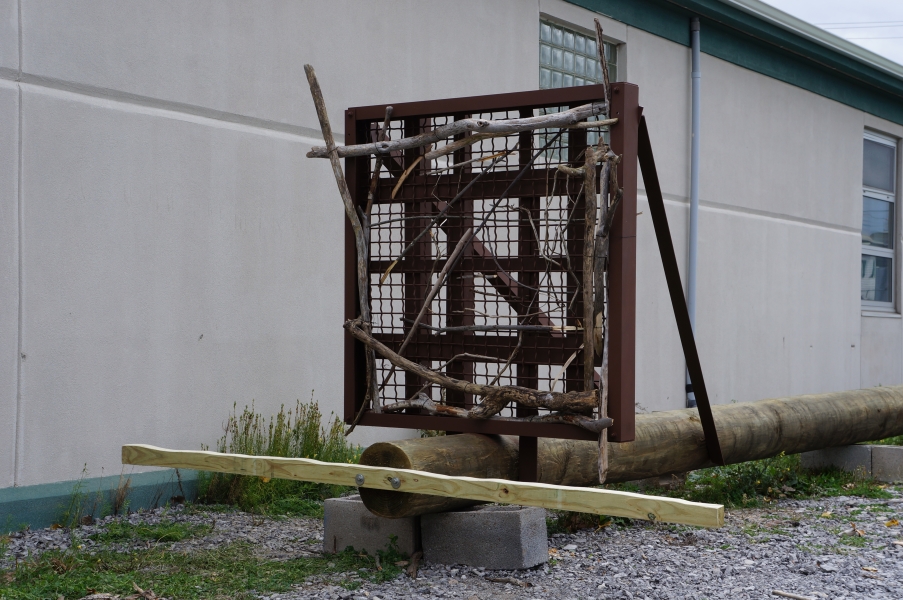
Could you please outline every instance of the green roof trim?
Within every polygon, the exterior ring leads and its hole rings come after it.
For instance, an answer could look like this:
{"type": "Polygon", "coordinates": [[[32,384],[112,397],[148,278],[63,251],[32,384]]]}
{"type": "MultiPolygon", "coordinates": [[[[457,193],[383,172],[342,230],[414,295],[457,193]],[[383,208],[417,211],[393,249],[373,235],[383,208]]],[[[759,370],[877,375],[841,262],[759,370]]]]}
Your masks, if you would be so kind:
{"type": "Polygon", "coordinates": [[[572,3],[677,43],[690,46],[689,19],[699,16],[701,23],[701,51],[707,54],[820,95],[887,120],[903,125],[903,75],[903,69],[864,50],[857,52],[852,44],[846,43],[847,48],[841,48],[842,40],[832,47],[835,38],[830,34],[809,34],[801,29],[805,24],[787,15],[787,23],[762,18],[752,11],[762,4],[751,0],[567,0],[572,3]],[[881,68],[879,61],[886,64],[889,68],[881,68]]]}

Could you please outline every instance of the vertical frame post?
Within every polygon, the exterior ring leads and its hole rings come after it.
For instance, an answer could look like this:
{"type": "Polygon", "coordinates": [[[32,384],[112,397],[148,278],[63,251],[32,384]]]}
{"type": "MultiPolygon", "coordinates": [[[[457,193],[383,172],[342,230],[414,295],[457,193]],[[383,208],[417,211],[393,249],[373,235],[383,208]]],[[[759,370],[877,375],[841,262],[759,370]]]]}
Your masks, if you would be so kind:
{"type": "MultiPolygon", "coordinates": [[[[356,367],[365,364],[364,347],[346,331],[344,337],[344,372],[345,376],[344,399],[344,419],[347,424],[352,423],[363,401],[366,384],[363,370],[356,367]]],[[[345,237],[345,284],[344,311],[346,319],[355,319],[359,313],[357,286],[355,236],[349,221],[343,218],[345,237]]],[[[354,200],[358,202],[359,174],[363,158],[345,158],[345,168],[346,182],[354,200]]],[[[352,145],[358,143],[356,111],[348,108],[345,112],[345,145],[352,145]]]]}
{"type": "Polygon", "coordinates": [[[637,186],[637,138],[641,111],[638,100],[638,86],[627,83],[613,83],[610,117],[620,119],[611,129],[611,147],[615,153],[622,156],[618,169],[618,181],[623,190],[622,200],[615,216],[610,239],[610,268],[609,273],[611,294],[609,308],[609,379],[608,414],[615,421],[608,433],[611,442],[626,442],[635,440],[635,345],[636,323],[636,238],[637,186]]]}

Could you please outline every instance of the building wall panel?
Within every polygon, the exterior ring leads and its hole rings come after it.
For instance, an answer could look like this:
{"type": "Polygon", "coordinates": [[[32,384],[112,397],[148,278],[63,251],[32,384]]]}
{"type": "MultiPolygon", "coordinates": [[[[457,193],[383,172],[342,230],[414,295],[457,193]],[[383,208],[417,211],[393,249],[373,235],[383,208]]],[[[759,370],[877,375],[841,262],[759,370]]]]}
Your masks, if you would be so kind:
{"type": "Polygon", "coordinates": [[[341,408],[342,262],[343,213],[328,164],[303,157],[315,140],[206,120],[26,85],[23,107],[24,150],[23,199],[26,208],[24,350],[22,485],[73,478],[85,462],[93,475],[119,471],[119,445],[134,441],[187,449],[214,443],[233,404],[252,404],[265,415],[312,395],[327,413],[341,408]]]}
{"type": "Polygon", "coordinates": [[[903,384],[903,321],[897,316],[875,317],[863,316],[861,320],[861,388],[880,386],[895,385],[903,384]]]}
{"type": "Polygon", "coordinates": [[[535,3],[527,10],[518,0],[446,2],[441,1],[372,3],[349,0],[284,2],[277,0],[254,2],[206,0],[190,2],[139,0],[124,7],[108,0],[92,0],[76,4],[39,0],[23,1],[23,68],[27,74],[159,101],[179,103],[295,127],[319,128],[302,65],[309,63],[316,67],[336,131],[342,131],[343,109],[350,106],[534,89],[538,78],[538,13],[535,3]]]}
{"type": "Polygon", "coordinates": [[[14,484],[17,401],[19,283],[18,278],[19,257],[18,248],[19,243],[18,178],[18,90],[14,84],[0,81],[0,489],[14,484]]]}

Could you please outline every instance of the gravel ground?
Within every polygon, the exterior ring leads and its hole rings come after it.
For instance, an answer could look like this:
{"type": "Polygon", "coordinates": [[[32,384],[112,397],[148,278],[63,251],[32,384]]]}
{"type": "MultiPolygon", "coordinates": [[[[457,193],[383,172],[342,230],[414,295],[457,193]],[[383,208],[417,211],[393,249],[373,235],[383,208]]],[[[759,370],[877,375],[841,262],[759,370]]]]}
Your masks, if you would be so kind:
{"type": "MultiPolygon", "coordinates": [[[[649,600],[719,598],[737,600],[770,597],[775,589],[810,599],[903,599],[903,527],[886,525],[903,519],[903,494],[896,490],[891,501],[843,497],[802,501],[782,500],[766,508],[728,511],[725,528],[713,530],[639,522],[550,537],[550,563],[522,572],[487,571],[461,566],[422,564],[416,580],[405,576],[384,584],[365,583],[352,592],[337,584],[357,579],[354,573],[316,577],[300,583],[289,593],[260,596],[272,600],[396,600],[412,598],[514,599],[621,598],[649,600]]],[[[213,525],[212,533],[173,544],[174,551],[208,548],[239,540],[252,542],[260,556],[278,560],[318,555],[322,537],[322,521],[315,519],[266,519],[243,513],[207,513],[177,509],[129,515],[130,522],[156,522],[162,518],[213,525]]],[[[15,558],[55,548],[67,548],[72,538],[66,530],[40,530],[13,534],[6,555],[0,559],[0,569],[8,568],[15,558]]],[[[79,536],[88,551],[93,543],[86,537],[105,528],[110,519],[79,529],[79,536]]]]}

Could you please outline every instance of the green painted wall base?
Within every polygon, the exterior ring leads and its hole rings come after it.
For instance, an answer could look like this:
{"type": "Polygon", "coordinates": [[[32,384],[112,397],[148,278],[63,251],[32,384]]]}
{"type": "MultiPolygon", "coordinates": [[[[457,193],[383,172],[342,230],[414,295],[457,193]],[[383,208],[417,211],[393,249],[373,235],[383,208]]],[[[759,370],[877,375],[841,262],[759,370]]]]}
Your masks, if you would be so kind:
{"type": "MultiPolygon", "coordinates": [[[[120,486],[120,477],[116,475],[38,485],[0,489],[0,534],[25,528],[38,529],[48,527],[54,524],[64,524],[67,519],[77,519],[86,515],[101,517],[112,513],[116,502],[117,490],[120,486]]],[[[129,480],[123,511],[155,508],[170,503],[173,498],[197,499],[197,471],[168,469],[159,471],[126,475],[122,477],[123,484],[129,480]]]]}

